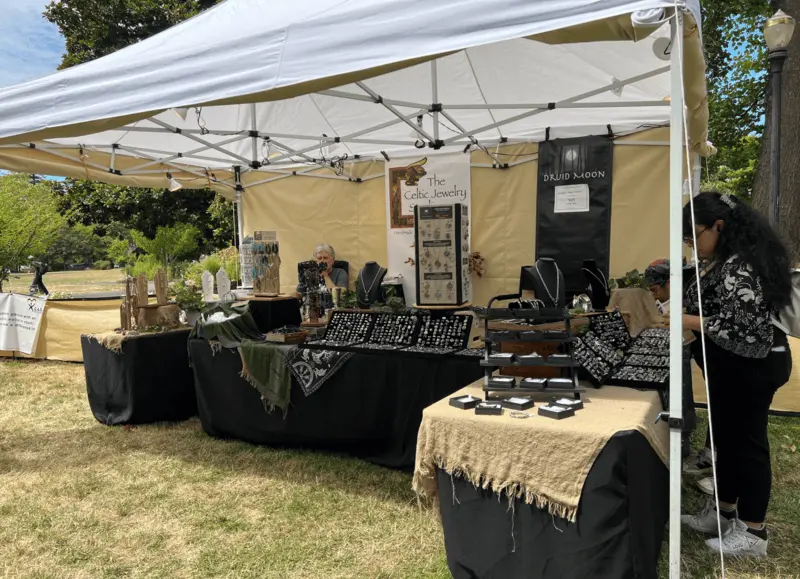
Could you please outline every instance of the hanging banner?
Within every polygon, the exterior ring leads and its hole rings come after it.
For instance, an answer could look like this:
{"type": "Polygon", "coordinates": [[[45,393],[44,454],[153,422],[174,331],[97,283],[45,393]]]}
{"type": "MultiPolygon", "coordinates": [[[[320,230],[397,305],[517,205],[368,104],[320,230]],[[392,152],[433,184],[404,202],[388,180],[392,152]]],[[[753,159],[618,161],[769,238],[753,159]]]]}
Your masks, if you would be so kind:
{"type": "Polygon", "coordinates": [[[393,158],[386,163],[386,183],[387,233],[388,265],[389,276],[402,275],[404,293],[410,306],[416,293],[416,278],[414,256],[414,206],[419,205],[439,205],[460,203],[470,206],[470,155],[461,153],[423,156],[393,158]]]}
{"type": "Polygon", "coordinates": [[[33,353],[35,346],[40,324],[46,301],[44,298],[7,293],[0,293],[0,350],[19,352],[29,355],[33,353]]]}
{"type": "Polygon", "coordinates": [[[607,137],[587,137],[546,141],[539,144],[538,167],[538,189],[536,235],[536,256],[553,258],[564,273],[568,303],[575,294],[585,293],[587,285],[582,270],[584,260],[595,260],[602,274],[608,277],[609,271],[613,151],[613,143],[607,137]]]}

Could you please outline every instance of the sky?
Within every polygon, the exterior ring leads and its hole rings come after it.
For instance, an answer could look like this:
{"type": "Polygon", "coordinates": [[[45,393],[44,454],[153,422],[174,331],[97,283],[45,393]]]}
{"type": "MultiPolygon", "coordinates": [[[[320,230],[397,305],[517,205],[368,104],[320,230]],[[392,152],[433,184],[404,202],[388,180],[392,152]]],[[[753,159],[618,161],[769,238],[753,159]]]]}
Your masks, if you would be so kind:
{"type": "Polygon", "coordinates": [[[54,72],[58,66],[65,48],[64,41],[57,27],[44,19],[42,13],[49,0],[0,0],[0,87],[21,83],[54,72]]]}

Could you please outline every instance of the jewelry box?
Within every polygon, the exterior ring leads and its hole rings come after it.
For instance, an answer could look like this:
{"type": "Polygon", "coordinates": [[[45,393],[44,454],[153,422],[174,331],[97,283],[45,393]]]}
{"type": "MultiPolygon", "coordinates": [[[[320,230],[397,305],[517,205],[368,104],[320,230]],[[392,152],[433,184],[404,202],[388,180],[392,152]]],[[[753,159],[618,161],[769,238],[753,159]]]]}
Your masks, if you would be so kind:
{"type": "Polygon", "coordinates": [[[481,399],[470,395],[463,395],[465,396],[454,397],[449,399],[449,405],[457,408],[465,410],[474,408],[477,404],[481,402],[481,399]]]}
{"type": "Polygon", "coordinates": [[[516,397],[501,399],[500,402],[505,408],[516,410],[526,410],[535,406],[534,401],[528,398],[516,397]]]}
{"type": "Polygon", "coordinates": [[[575,409],[550,404],[546,406],[540,406],[538,409],[538,415],[559,420],[570,417],[575,415],[575,409]]]}
{"type": "Polygon", "coordinates": [[[503,415],[503,407],[500,403],[486,402],[479,402],[475,407],[475,415],[503,415]]]}

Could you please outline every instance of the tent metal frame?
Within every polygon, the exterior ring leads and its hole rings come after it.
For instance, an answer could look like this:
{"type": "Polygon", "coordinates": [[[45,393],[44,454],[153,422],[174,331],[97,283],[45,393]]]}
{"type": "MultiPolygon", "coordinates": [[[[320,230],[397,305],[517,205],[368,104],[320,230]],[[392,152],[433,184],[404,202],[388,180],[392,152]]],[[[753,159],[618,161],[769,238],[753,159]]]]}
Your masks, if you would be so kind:
{"type": "MultiPolygon", "coordinates": [[[[632,107],[670,107],[669,101],[622,101],[580,102],[586,99],[668,72],[670,65],[600,87],[556,102],[544,103],[512,103],[454,104],[438,103],[438,62],[434,59],[431,63],[431,104],[389,98],[372,89],[365,81],[355,84],[364,94],[340,90],[327,90],[309,94],[310,99],[315,95],[373,103],[389,111],[395,118],[343,136],[309,135],[258,131],[257,108],[255,103],[250,104],[251,125],[249,130],[227,130],[200,128],[181,128],[155,117],[116,129],[121,132],[179,134],[199,146],[178,153],[126,145],[119,142],[108,144],[39,144],[1,145],[0,148],[31,148],[93,168],[119,175],[163,174],[173,170],[191,174],[217,184],[235,189],[235,185],[212,176],[214,170],[222,171],[261,172],[277,175],[241,185],[243,190],[292,176],[363,182],[368,179],[320,173],[317,169],[331,169],[335,162],[355,163],[379,157],[363,155],[312,156],[312,151],[321,151],[333,145],[361,144],[439,149],[447,146],[460,147],[473,145],[483,148],[491,156],[487,148],[507,144],[532,142],[525,139],[509,139],[502,136],[501,127],[556,109],[586,109],[632,107]],[[370,138],[370,134],[398,124],[407,124],[418,136],[416,143],[392,139],[370,138]],[[494,122],[477,128],[467,128],[455,118],[453,113],[459,110],[487,110],[494,122]],[[77,149],[110,153],[110,164],[105,166],[89,161],[83,153],[77,157],[64,152],[77,149]],[[143,159],[143,163],[120,170],[115,165],[120,152],[143,159]],[[250,145],[250,158],[224,147],[249,139],[250,145]],[[497,110],[521,110],[525,112],[497,121],[492,112],[497,110]],[[412,120],[429,115],[433,120],[432,133],[412,120]],[[479,140],[475,135],[495,130],[500,137],[484,141],[479,140]],[[278,153],[270,157],[261,157],[262,145],[273,147],[278,153]],[[310,142],[309,146],[293,147],[285,144],[285,139],[310,142]],[[458,133],[443,139],[440,133],[441,127],[453,132],[447,121],[458,133]],[[216,165],[186,164],[186,159],[210,162],[216,165]]],[[[483,168],[508,168],[519,163],[497,163],[472,165],[483,168]]]]}

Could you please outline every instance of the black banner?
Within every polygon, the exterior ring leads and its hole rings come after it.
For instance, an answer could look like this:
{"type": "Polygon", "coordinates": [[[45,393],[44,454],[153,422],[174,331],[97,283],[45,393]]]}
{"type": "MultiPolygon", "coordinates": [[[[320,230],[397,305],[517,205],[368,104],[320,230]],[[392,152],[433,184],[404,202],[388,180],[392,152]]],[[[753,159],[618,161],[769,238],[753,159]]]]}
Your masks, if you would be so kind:
{"type": "Polygon", "coordinates": [[[587,137],[540,142],[538,158],[538,188],[536,238],[536,256],[553,258],[564,273],[568,304],[575,294],[584,293],[588,284],[581,270],[584,259],[593,259],[602,273],[608,278],[609,270],[613,151],[612,141],[605,137],[587,137]]]}

